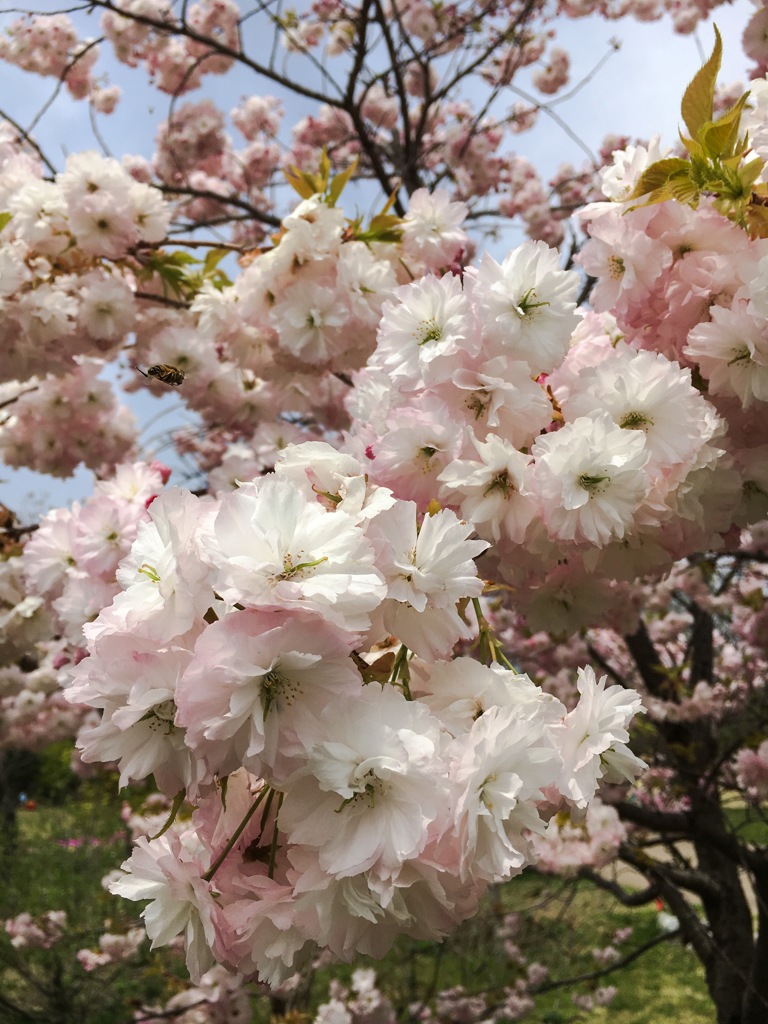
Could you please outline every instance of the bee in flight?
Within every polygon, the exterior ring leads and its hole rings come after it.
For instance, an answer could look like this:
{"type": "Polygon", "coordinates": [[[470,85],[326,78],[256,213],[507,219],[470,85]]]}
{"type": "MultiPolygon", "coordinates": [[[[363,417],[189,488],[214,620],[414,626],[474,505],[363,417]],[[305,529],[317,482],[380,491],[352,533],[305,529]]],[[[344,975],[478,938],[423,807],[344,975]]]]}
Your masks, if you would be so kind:
{"type": "Polygon", "coordinates": [[[149,367],[146,372],[137,366],[135,368],[146,377],[157,379],[171,386],[177,386],[181,385],[185,378],[185,373],[176,367],[165,364],[159,364],[149,367]]]}

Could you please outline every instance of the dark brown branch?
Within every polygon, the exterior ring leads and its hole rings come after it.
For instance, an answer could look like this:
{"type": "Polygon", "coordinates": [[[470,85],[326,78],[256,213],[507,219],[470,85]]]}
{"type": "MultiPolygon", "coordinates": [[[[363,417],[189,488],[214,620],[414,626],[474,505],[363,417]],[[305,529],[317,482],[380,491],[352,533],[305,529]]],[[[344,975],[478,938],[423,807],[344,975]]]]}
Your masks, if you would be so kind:
{"type": "Polygon", "coordinates": [[[587,643],[587,649],[591,661],[595,662],[615,683],[622,686],[626,686],[626,682],[622,674],[609,663],[591,643],[587,643]]]}
{"type": "Polygon", "coordinates": [[[135,298],[158,303],[164,305],[174,308],[188,310],[190,307],[190,303],[173,299],[167,296],[139,291],[135,291],[134,296],[135,298]]]}
{"type": "Polygon", "coordinates": [[[625,956],[618,960],[599,969],[569,978],[546,981],[530,990],[535,994],[539,994],[559,988],[567,987],[581,982],[597,980],[624,968],[661,943],[674,940],[680,936],[680,930],[671,932],[663,932],[641,945],[625,956]]]}
{"type": "MultiPolygon", "coordinates": [[[[376,0],[376,17],[382,33],[389,56],[399,102],[403,128],[403,155],[404,165],[403,184],[410,195],[417,187],[405,170],[410,167],[411,159],[411,128],[409,103],[401,68],[401,63],[398,58],[388,22],[381,4],[380,0],[376,0]]],[[[399,27],[400,23],[400,16],[397,5],[393,5],[394,14],[399,27]]]]}
{"type": "Polygon", "coordinates": [[[694,604],[693,612],[694,622],[690,640],[690,671],[689,682],[691,687],[695,686],[699,681],[705,681],[711,684],[713,680],[714,662],[713,636],[714,626],[712,614],[694,604]]]}
{"type": "Polygon", "coordinates": [[[234,60],[242,65],[291,91],[308,99],[338,107],[344,106],[338,99],[334,99],[303,84],[295,78],[290,78],[254,60],[245,53],[242,48],[236,50],[216,39],[199,32],[190,26],[165,21],[132,11],[123,10],[110,0],[92,0],[92,6],[102,8],[129,20],[146,25],[162,33],[185,37],[208,47],[220,55],[234,60]]]}
{"type": "Polygon", "coordinates": [[[606,878],[590,867],[581,867],[578,873],[578,877],[586,880],[597,887],[612,894],[623,906],[632,907],[644,906],[658,898],[659,892],[657,884],[652,883],[644,889],[637,892],[630,892],[618,883],[606,878]]]}
{"type": "Polygon", "coordinates": [[[92,49],[101,43],[104,39],[95,39],[88,42],[71,60],[63,71],[52,94],[39,110],[26,130],[27,135],[32,132],[45,113],[51,106],[60,92],[66,80],[67,75],[86,54],[92,49]]]}
{"type": "MultiPolygon", "coordinates": [[[[205,248],[226,250],[238,253],[243,253],[246,247],[231,243],[216,241],[178,238],[174,236],[172,240],[173,244],[183,246],[189,248],[205,248]]],[[[139,242],[131,252],[137,252],[141,250],[157,250],[162,248],[166,244],[168,240],[166,242],[160,243],[139,242]]]]}
{"type": "Polygon", "coordinates": [[[755,871],[753,878],[757,903],[757,934],[750,981],[751,983],[745,996],[744,1024],[762,1024],[768,1016],[768,971],[764,968],[768,960],[768,864],[763,863],[758,871],[755,871]]]}
{"type": "Polygon", "coordinates": [[[58,173],[54,166],[44,153],[41,148],[31,137],[28,131],[3,110],[0,108],[0,118],[8,122],[19,134],[20,140],[32,147],[50,172],[53,177],[58,173]]]}
{"type": "Polygon", "coordinates": [[[621,859],[643,875],[656,881],[660,888],[664,888],[664,896],[668,895],[666,890],[671,883],[676,889],[685,889],[701,897],[718,895],[717,881],[703,872],[695,869],[682,867],[670,862],[656,861],[647,856],[637,856],[628,844],[623,844],[620,850],[621,859]]]}
{"type": "Polygon", "coordinates": [[[635,633],[624,637],[625,642],[634,660],[641,677],[646,687],[651,694],[667,699],[669,695],[669,682],[667,674],[664,670],[658,653],[651,639],[644,622],[641,620],[635,633]]]}
{"type": "Polygon", "coordinates": [[[38,390],[38,386],[35,385],[18,394],[13,397],[1,402],[0,403],[0,409],[3,409],[19,400],[23,396],[38,390]]]}
{"type": "Polygon", "coordinates": [[[211,190],[199,189],[183,186],[176,186],[163,183],[155,186],[162,192],[170,195],[187,196],[191,198],[201,198],[214,200],[224,205],[236,207],[245,211],[254,219],[273,227],[279,227],[281,223],[280,219],[274,215],[261,210],[246,201],[241,199],[235,195],[226,196],[211,190]]]}
{"type": "Polygon", "coordinates": [[[622,819],[655,832],[664,833],[676,832],[689,835],[691,827],[691,818],[689,814],[682,812],[661,811],[633,802],[621,801],[611,805],[616,808],[622,819]]]}

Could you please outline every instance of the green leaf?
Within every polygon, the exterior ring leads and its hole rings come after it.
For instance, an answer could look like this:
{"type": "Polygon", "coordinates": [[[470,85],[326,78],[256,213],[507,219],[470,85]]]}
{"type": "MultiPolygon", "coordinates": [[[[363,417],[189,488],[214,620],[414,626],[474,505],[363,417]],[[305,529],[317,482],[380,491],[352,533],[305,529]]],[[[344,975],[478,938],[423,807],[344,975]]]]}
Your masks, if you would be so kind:
{"type": "Polygon", "coordinates": [[[6,212],[0,212],[0,232],[11,221],[12,215],[10,212],[4,211],[6,212]]]}
{"type": "Polygon", "coordinates": [[[331,170],[331,163],[324,146],[323,148],[320,161],[320,171],[319,175],[321,186],[318,190],[320,192],[325,192],[328,182],[331,170]]]}
{"type": "Polygon", "coordinates": [[[378,214],[370,221],[369,229],[373,231],[387,230],[388,231],[395,228],[399,228],[402,223],[402,219],[396,215],[388,214],[378,214]]]}
{"type": "Polygon", "coordinates": [[[692,155],[691,160],[691,168],[689,174],[690,178],[701,188],[707,187],[721,171],[713,166],[713,162],[703,157],[692,155]]]}
{"type": "Polygon", "coordinates": [[[165,295],[170,290],[177,299],[186,299],[192,297],[196,289],[193,281],[200,279],[200,274],[191,274],[188,268],[201,265],[203,261],[182,250],[167,252],[163,250],[158,250],[145,259],[143,268],[139,273],[140,280],[147,280],[156,275],[161,281],[165,295]]]}
{"type": "Polygon", "coordinates": [[[357,231],[355,237],[359,240],[366,242],[397,242],[402,239],[401,218],[390,214],[380,214],[373,217],[367,230],[357,231]]]}
{"type": "Polygon", "coordinates": [[[643,197],[645,201],[627,208],[626,212],[631,212],[635,210],[658,204],[675,198],[673,189],[668,181],[661,187],[649,193],[643,197]]]}
{"type": "Polygon", "coordinates": [[[721,158],[720,162],[722,166],[726,168],[731,172],[735,174],[740,174],[740,171],[743,158],[743,150],[742,153],[731,157],[721,158]]]}
{"type": "Polygon", "coordinates": [[[178,792],[174,798],[169,817],[159,832],[148,838],[150,842],[159,838],[169,829],[176,819],[177,815],[185,800],[186,795],[186,791],[183,789],[178,792]]]}
{"type": "Polygon", "coordinates": [[[679,131],[679,137],[683,145],[692,157],[696,157],[704,159],[706,155],[704,150],[699,143],[685,136],[679,131]]]}
{"type": "Polygon", "coordinates": [[[202,274],[203,280],[209,280],[218,289],[231,286],[232,282],[224,271],[217,266],[229,254],[231,250],[219,248],[209,249],[205,259],[202,274]]]}
{"type": "Polygon", "coordinates": [[[182,250],[177,250],[169,253],[165,252],[158,252],[158,256],[162,256],[163,261],[167,264],[173,266],[185,266],[197,264],[202,264],[201,260],[193,255],[182,250]]]}
{"type": "Polygon", "coordinates": [[[231,250],[223,248],[211,248],[207,253],[204,261],[203,272],[204,276],[209,276],[214,272],[220,262],[228,255],[231,250]]]}
{"type": "Polygon", "coordinates": [[[354,173],[357,167],[358,161],[357,156],[348,167],[333,178],[328,188],[328,204],[334,207],[342,191],[354,173]]]}
{"type": "Polygon", "coordinates": [[[399,190],[399,186],[396,186],[393,190],[384,206],[381,211],[379,215],[383,215],[387,214],[394,204],[399,190]]]}
{"type": "Polygon", "coordinates": [[[308,199],[319,192],[323,191],[322,187],[318,188],[318,184],[314,176],[301,171],[296,167],[292,165],[284,170],[285,176],[291,186],[304,199],[308,199]]]}
{"type": "Polygon", "coordinates": [[[707,155],[714,159],[733,156],[739,140],[740,120],[744,104],[749,96],[748,92],[716,121],[703,125],[699,133],[699,140],[707,155]]]}
{"type": "MultiPolygon", "coordinates": [[[[703,185],[703,190],[717,196],[720,196],[728,191],[728,187],[726,183],[722,178],[718,178],[713,176],[706,181],[703,185]]],[[[697,186],[702,190],[702,184],[697,186]]]]}
{"type": "Polygon", "coordinates": [[[701,128],[712,120],[715,85],[721,62],[722,52],[722,40],[718,29],[715,24],[715,44],[710,58],[697,73],[687,87],[684,94],[681,107],[682,117],[693,139],[697,139],[701,128]]]}
{"type": "Polygon", "coordinates": [[[745,189],[752,187],[759,177],[764,165],[763,161],[760,157],[756,157],[742,166],[738,172],[745,189]]]}
{"type": "Polygon", "coordinates": [[[667,183],[666,188],[670,194],[669,197],[695,208],[698,203],[700,195],[700,191],[697,185],[687,176],[680,175],[671,178],[667,183]]]}
{"type": "Polygon", "coordinates": [[[684,159],[675,157],[670,157],[655,162],[647,167],[641,174],[633,190],[628,199],[640,198],[663,187],[672,175],[685,172],[690,174],[690,162],[684,159]]]}

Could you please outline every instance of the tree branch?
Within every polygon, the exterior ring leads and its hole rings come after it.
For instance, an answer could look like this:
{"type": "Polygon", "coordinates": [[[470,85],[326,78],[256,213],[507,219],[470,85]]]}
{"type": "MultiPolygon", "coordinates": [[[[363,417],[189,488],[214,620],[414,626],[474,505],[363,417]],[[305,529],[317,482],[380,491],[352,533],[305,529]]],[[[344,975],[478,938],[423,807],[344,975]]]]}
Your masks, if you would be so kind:
{"type": "Polygon", "coordinates": [[[320,103],[343,108],[343,103],[338,99],[334,99],[303,84],[295,78],[291,78],[278,72],[274,68],[262,64],[248,56],[242,48],[234,49],[213,37],[204,35],[189,25],[163,21],[145,14],[124,10],[110,0],[92,0],[91,6],[105,9],[130,21],[146,25],[162,33],[185,37],[208,47],[216,53],[230,58],[253,71],[297,94],[320,103]]]}
{"type": "Polygon", "coordinates": [[[669,681],[668,676],[662,665],[661,660],[647,630],[645,623],[641,620],[635,633],[624,637],[625,642],[634,660],[643,682],[650,693],[665,699],[669,699],[669,681]]]}
{"type": "Polygon", "coordinates": [[[671,932],[663,932],[638,947],[630,953],[613,963],[599,969],[569,978],[552,980],[543,982],[531,990],[535,995],[583,982],[597,980],[624,968],[661,943],[674,940],[681,935],[679,930],[671,932]]]}
{"type": "Polygon", "coordinates": [[[245,211],[254,219],[273,227],[279,227],[281,223],[280,218],[261,210],[235,195],[226,196],[212,190],[200,189],[184,186],[175,186],[163,183],[155,185],[161,192],[182,197],[187,196],[191,198],[202,198],[216,201],[224,205],[236,207],[245,211]]]}
{"type": "Polygon", "coordinates": [[[656,883],[652,883],[644,889],[637,892],[631,892],[613,880],[606,878],[594,869],[587,867],[581,867],[578,872],[578,877],[586,880],[603,890],[608,892],[616,898],[623,906],[632,907],[644,906],[656,899],[660,893],[656,883]]]}

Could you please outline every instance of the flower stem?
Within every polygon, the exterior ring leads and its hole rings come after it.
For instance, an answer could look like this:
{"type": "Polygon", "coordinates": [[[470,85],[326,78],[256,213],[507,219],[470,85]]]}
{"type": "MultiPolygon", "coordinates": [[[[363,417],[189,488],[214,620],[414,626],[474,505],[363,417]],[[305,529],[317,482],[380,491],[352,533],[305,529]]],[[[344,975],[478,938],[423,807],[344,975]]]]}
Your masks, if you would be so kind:
{"type": "Polygon", "coordinates": [[[408,662],[408,657],[409,649],[402,644],[396,656],[390,677],[390,682],[394,685],[399,685],[407,700],[412,700],[409,684],[410,676],[408,662]]]}
{"type": "Polygon", "coordinates": [[[478,622],[478,646],[481,659],[485,662],[502,664],[506,668],[517,674],[517,670],[505,655],[502,643],[495,637],[492,627],[484,615],[478,598],[473,598],[472,602],[478,622]]]}
{"type": "Polygon", "coordinates": [[[221,865],[233,848],[242,834],[253,815],[267,795],[273,793],[272,789],[269,785],[265,784],[222,851],[208,870],[202,877],[204,881],[211,881],[221,865]]]}

